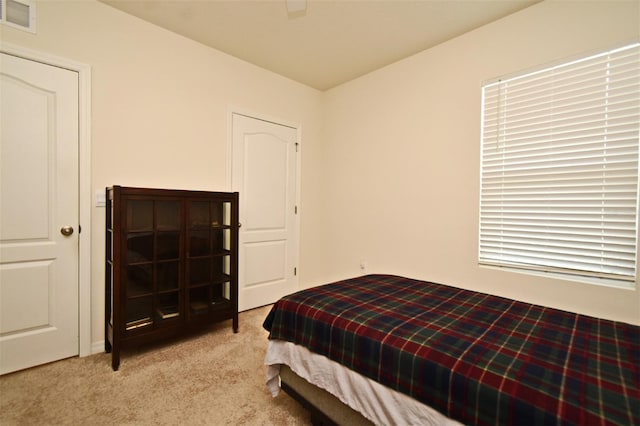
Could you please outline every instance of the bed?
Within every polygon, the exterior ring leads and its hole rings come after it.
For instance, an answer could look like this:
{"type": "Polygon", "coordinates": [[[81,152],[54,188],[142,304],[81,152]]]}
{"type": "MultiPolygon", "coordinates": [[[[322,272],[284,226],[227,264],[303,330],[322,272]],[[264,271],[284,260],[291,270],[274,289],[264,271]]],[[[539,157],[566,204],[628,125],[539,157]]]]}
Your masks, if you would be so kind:
{"type": "MultiPolygon", "coordinates": [[[[323,412],[348,406],[365,422],[377,424],[607,424],[640,425],[640,326],[590,317],[449,286],[392,275],[378,274],[349,279],[304,290],[285,297],[275,303],[264,322],[269,334],[267,354],[267,385],[275,396],[280,386],[311,405],[315,402],[299,394],[296,380],[335,398],[323,412]],[[280,377],[285,371],[290,378],[280,377]]],[[[334,414],[328,416],[333,422],[351,424],[355,421],[343,421],[334,414]]]]}

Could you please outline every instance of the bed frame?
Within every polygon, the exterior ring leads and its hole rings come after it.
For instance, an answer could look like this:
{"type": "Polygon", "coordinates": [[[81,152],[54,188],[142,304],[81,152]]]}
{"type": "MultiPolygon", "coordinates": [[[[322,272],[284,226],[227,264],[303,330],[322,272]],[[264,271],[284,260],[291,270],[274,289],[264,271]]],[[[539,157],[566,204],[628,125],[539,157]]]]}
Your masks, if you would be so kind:
{"type": "Polygon", "coordinates": [[[353,426],[368,426],[374,424],[359,413],[340,401],[340,400],[330,393],[311,384],[304,379],[295,374],[288,366],[282,365],[280,369],[281,389],[283,390],[306,409],[310,412],[312,425],[317,426],[346,425],[353,426]]]}

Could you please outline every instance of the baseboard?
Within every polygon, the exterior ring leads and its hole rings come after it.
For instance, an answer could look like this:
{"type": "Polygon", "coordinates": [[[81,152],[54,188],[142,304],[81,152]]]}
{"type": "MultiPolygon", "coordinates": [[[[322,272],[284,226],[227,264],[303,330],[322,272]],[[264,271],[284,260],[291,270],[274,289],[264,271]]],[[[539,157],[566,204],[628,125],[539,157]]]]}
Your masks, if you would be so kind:
{"type": "Polygon", "coordinates": [[[105,350],[105,344],[104,340],[100,341],[94,342],[91,344],[91,354],[95,354],[104,352],[105,350]]]}

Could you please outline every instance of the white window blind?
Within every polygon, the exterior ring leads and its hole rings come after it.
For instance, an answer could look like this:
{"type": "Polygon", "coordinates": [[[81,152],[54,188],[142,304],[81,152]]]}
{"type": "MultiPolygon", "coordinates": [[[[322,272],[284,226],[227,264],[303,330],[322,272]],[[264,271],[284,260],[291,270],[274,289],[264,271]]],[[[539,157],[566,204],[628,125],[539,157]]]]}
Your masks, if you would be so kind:
{"type": "Polygon", "coordinates": [[[636,275],[639,135],[640,109],[640,43],[484,86],[483,96],[479,262],[485,264],[610,278],[634,282],[636,275]]]}

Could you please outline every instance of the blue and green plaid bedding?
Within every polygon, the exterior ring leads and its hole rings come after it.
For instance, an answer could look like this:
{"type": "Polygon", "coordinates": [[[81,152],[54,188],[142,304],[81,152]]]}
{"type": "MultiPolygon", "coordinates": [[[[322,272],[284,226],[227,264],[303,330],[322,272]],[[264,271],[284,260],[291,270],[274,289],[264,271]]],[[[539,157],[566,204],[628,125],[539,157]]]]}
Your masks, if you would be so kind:
{"type": "Polygon", "coordinates": [[[374,380],[414,398],[465,424],[571,424],[588,425],[605,424],[640,425],[640,327],[562,311],[452,287],[390,275],[369,275],[312,288],[284,297],[275,304],[264,323],[271,339],[280,339],[302,345],[374,380]]]}

